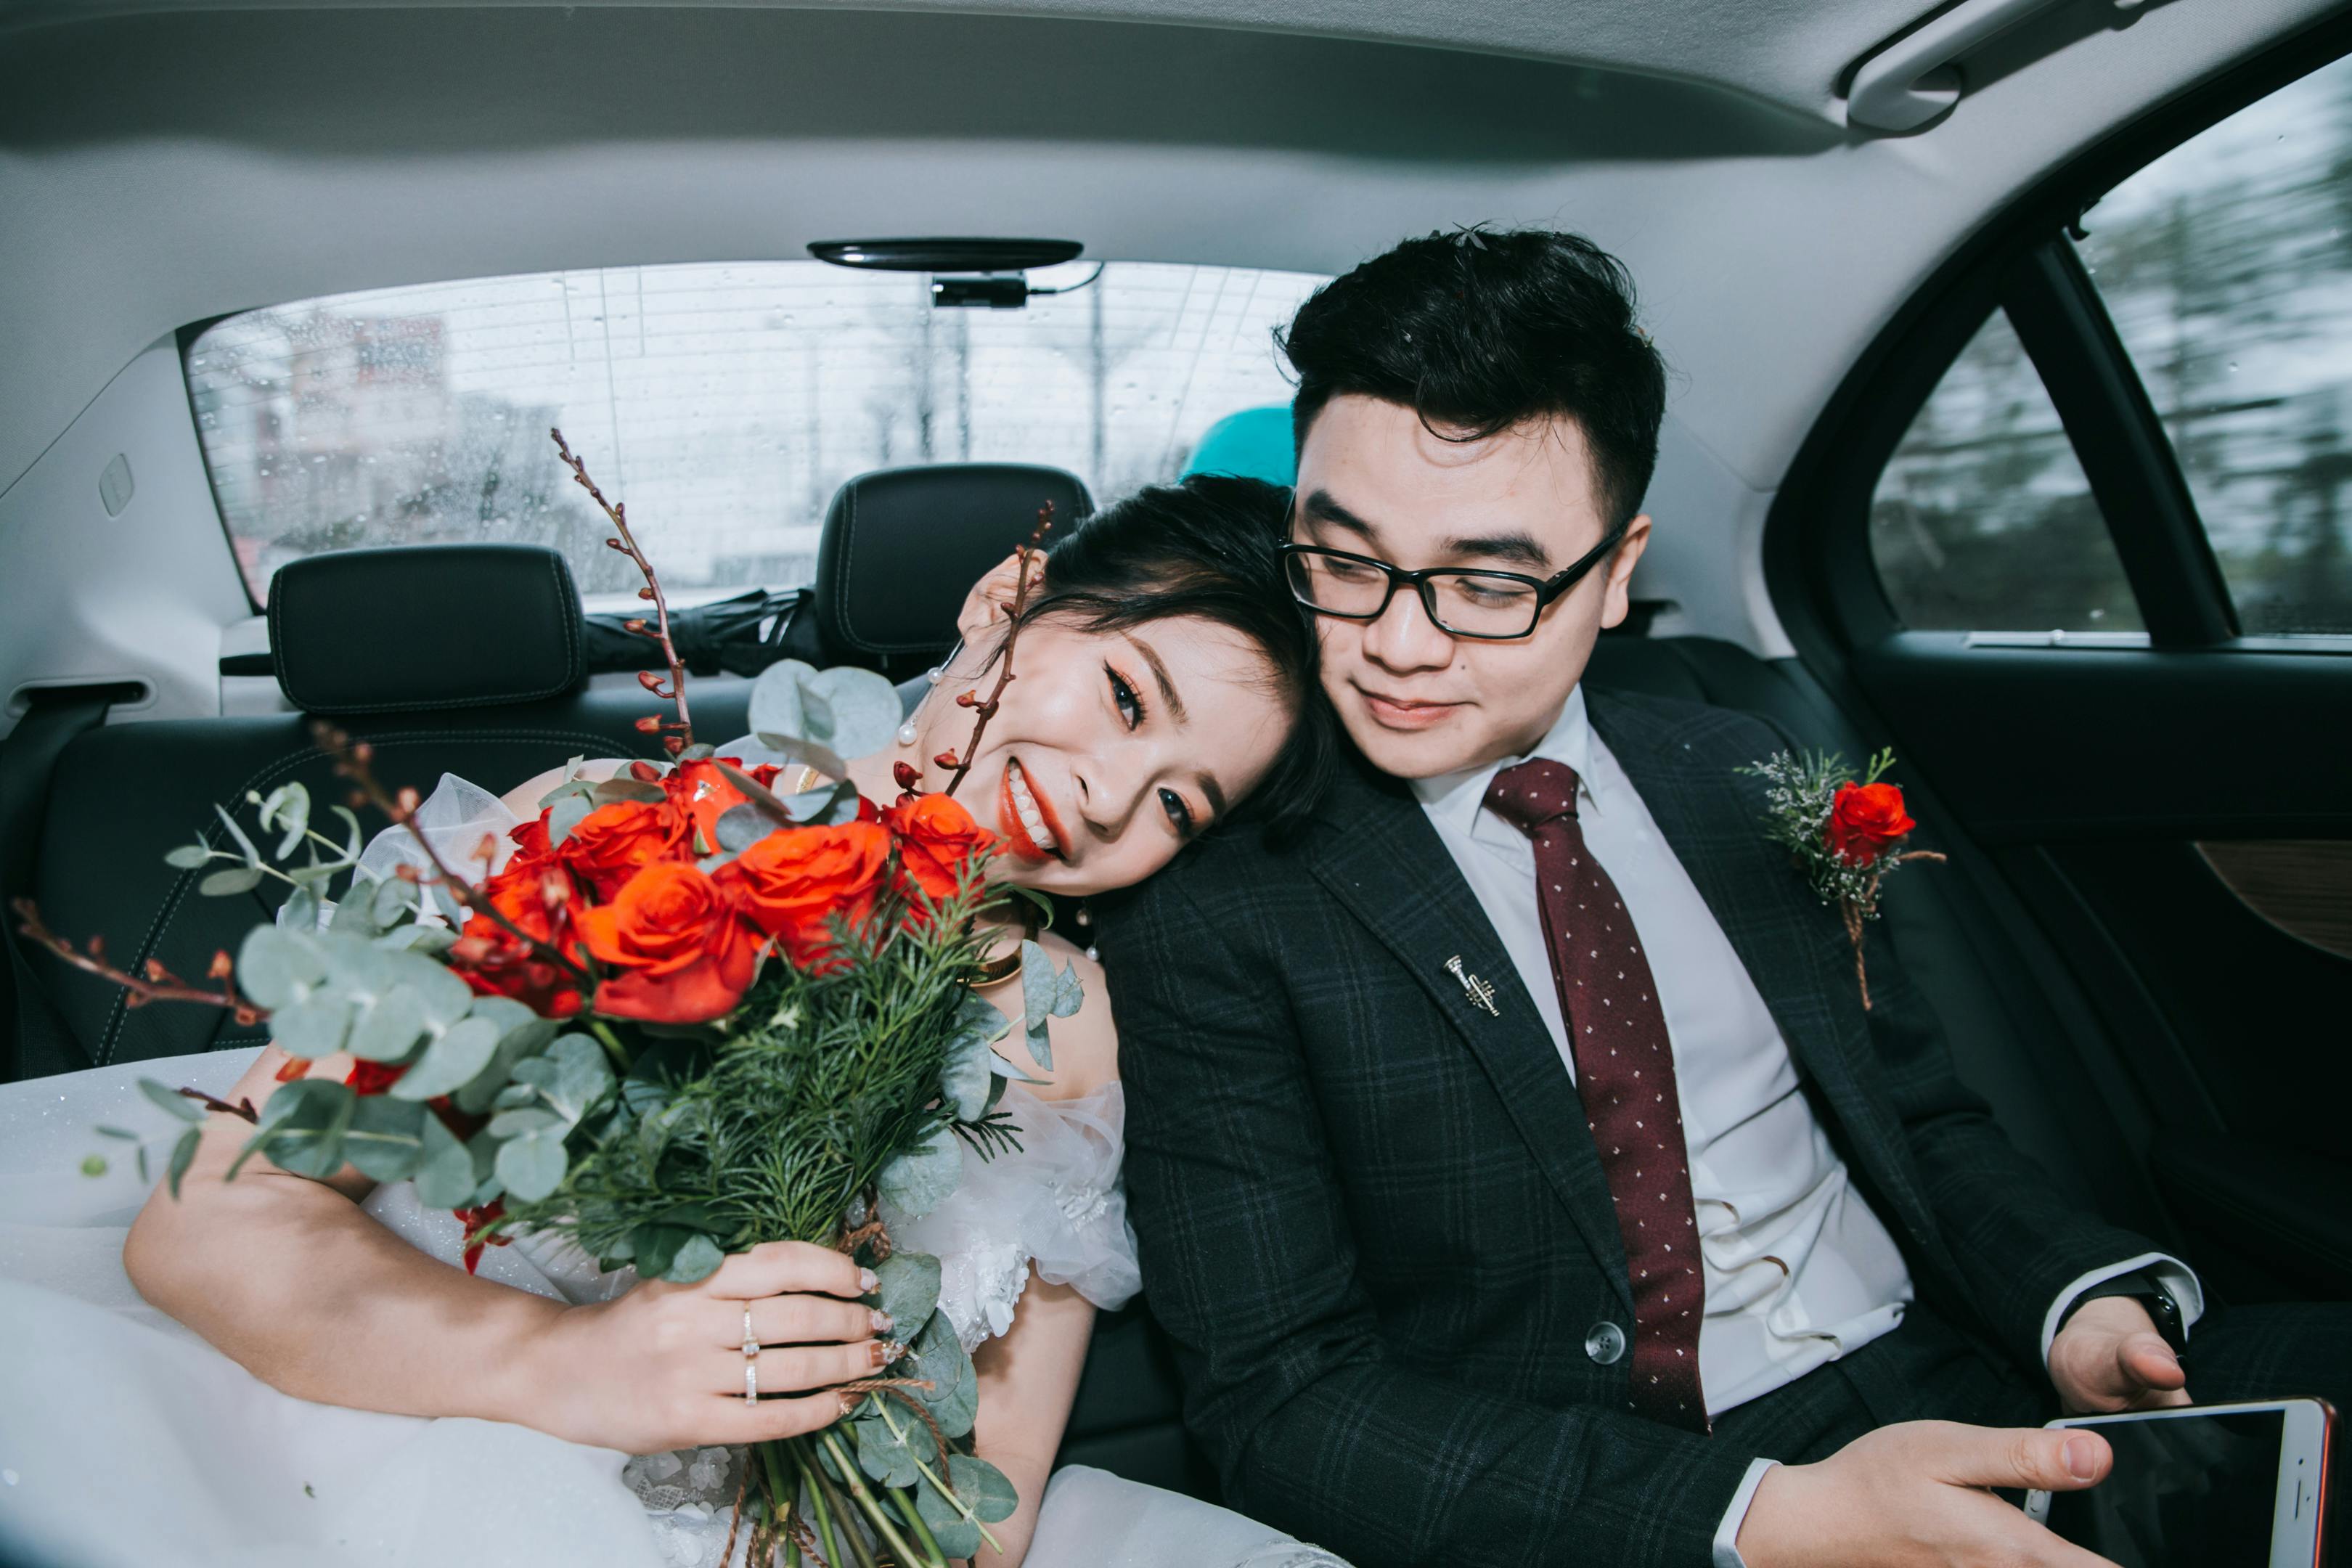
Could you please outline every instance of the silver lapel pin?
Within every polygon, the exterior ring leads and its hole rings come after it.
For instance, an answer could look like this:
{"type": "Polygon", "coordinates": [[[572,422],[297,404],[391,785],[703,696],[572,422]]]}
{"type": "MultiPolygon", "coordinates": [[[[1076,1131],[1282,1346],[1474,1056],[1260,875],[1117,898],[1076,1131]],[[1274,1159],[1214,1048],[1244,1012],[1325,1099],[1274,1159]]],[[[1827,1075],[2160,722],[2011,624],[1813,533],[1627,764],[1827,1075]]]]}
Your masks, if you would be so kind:
{"type": "Polygon", "coordinates": [[[1476,975],[1465,970],[1461,955],[1449,957],[1444,967],[1460,982],[1472,1005],[1486,1011],[1492,1016],[1499,1017],[1494,987],[1476,975]]]}

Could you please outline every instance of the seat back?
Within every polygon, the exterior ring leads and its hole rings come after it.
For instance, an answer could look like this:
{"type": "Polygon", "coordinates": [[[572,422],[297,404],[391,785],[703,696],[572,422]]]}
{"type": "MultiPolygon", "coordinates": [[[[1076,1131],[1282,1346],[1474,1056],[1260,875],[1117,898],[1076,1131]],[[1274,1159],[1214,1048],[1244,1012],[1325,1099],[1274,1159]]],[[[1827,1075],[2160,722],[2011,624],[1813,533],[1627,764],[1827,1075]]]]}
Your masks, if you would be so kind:
{"type": "Polygon", "coordinates": [[[1092,500],[1082,482],[1063,469],[1030,465],[962,463],[898,468],[862,475],[845,483],[831,502],[821,535],[811,603],[788,634],[787,652],[814,665],[854,664],[880,670],[898,681],[919,673],[946,654],[954,642],[956,616],[972,584],[1033,534],[1041,507],[1051,503],[1055,527],[1066,528],[1092,511],[1092,500]]]}

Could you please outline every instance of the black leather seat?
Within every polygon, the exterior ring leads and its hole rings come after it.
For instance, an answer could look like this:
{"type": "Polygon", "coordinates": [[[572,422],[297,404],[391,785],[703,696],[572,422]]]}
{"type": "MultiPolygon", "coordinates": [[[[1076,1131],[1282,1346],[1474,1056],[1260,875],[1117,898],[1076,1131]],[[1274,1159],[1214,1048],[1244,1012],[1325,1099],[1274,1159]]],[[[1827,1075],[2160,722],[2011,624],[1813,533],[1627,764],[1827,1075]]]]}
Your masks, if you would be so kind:
{"type": "Polygon", "coordinates": [[[902,681],[935,664],[955,641],[955,617],[971,584],[1033,534],[1041,507],[1051,503],[1055,527],[1066,528],[1092,511],[1092,501],[1082,481],[1061,468],[1013,464],[951,464],[882,470],[851,479],[835,493],[824,521],[811,595],[786,634],[785,652],[817,666],[849,664],[870,668],[902,681]]]}

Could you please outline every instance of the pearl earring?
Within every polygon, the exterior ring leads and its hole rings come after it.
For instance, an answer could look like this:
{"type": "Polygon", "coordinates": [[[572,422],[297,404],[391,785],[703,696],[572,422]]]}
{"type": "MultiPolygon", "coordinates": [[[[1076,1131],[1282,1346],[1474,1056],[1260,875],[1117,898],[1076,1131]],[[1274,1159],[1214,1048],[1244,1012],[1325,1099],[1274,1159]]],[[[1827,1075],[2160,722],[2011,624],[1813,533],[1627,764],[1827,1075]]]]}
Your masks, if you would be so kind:
{"type": "Polygon", "coordinates": [[[911,717],[896,731],[896,740],[901,746],[912,746],[918,738],[918,730],[915,722],[911,717]]]}
{"type": "MultiPolygon", "coordinates": [[[[1086,902],[1080,901],[1074,914],[1075,923],[1083,929],[1092,924],[1090,911],[1086,902]]],[[[1090,962],[1099,962],[1099,948],[1090,941],[1084,950],[1084,955],[1090,962]]]]}

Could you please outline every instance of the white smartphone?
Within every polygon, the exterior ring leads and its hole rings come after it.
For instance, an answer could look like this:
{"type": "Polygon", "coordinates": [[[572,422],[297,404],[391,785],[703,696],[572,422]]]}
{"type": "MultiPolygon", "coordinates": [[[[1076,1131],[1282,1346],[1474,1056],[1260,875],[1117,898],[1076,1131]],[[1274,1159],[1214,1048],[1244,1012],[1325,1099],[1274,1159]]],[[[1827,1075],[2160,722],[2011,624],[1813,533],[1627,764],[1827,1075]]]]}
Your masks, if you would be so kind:
{"type": "Polygon", "coordinates": [[[2124,1568],[2315,1568],[2321,1557],[2328,1447],[2336,1413],[2324,1399],[2301,1398],[2061,1418],[2049,1426],[2095,1428],[2113,1446],[2114,1466],[2106,1480],[2084,1491],[2027,1493],[2025,1511],[2058,1534],[2124,1568]]]}

